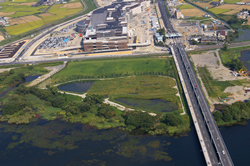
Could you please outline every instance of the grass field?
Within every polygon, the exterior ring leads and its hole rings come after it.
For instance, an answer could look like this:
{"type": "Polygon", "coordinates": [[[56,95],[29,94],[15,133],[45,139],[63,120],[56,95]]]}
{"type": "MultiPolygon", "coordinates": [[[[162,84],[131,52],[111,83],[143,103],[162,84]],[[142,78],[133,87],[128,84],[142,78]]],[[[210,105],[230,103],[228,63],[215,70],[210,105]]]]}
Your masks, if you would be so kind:
{"type": "Polygon", "coordinates": [[[235,8],[232,10],[225,13],[224,14],[230,15],[235,14],[239,12],[243,9],[246,9],[250,10],[250,6],[246,5],[238,5],[237,8],[235,8]]]}
{"type": "MultiPolygon", "coordinates": [[[[165,58],[154,58],[148,57],[150,58],[141,58],[121,59],[107,60],[83,61],[69,62],[67,66],[61,71],[56,74],[52,77],[52,80],[56,83],[68,81],[75,79],[84,78],[103,78],[121,76],[126,76],[138,74],[152,74],[162,72],[160,73],[173,72],[173,70],[171,71],[166,71],[166,66],[165,68],[166,61],[169,59],[165,58]]],[[[170,65],[171,69],[173,68],[170,65]]]]}
{"type": "Polygon", "coordinates": [[[214,98],[218,98],[219,97],[223,98],[227,97],[229,93],[225,93],[223,92],[227,87],[231,86],[242,85],[242,83],[241,82],[237,80],[233,81],[220,81],[214,80],[207,68],[208,67],[197,67],[199,74],[201,77],[207,91],[210,97],[214,98]]]}
{"type": "Polygon", "coordinates": [[[224,0],[225,3],[230,4],[235,4],[236,2],[240,2],[242,0],[224,0]]]}
{"type": "Polygon", "coordinates": [[[212,9],[207,9],[210,11],[216,14],[219,14],[227,12],[231,10],[231,9],[217,8],[210,8],[212,9]]]}
{"type": "Polygon", "coordinates": [[[90,94],[107,95],[111,98],[115,99],[116,98],[127,98],[148,99],[161,99],[173,102],[177,104],[181,109],[180,104],[180,99],[175,95],[179,92],[176,88],[172,88],[177,85],[176,84],[174,80],[172,78],[168,77],[162,77],[151,75],[147,75],[143,76],[139,76],[122,78],[118,78],[110,80],[95,81],[95,82],[88,91],[87,93],[90,94]]]}
{"type": "Polygon", "coordinates": [[[192,9],[196,8],[188,4],[184,4],[186,5],[181,5],[177,8],[180,9],[192,9]]]}

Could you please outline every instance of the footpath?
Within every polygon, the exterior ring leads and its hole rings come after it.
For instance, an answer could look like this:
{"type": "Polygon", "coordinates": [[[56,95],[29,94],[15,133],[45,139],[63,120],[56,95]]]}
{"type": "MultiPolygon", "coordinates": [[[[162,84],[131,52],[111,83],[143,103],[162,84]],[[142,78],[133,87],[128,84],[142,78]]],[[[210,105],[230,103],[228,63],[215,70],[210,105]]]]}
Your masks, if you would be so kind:
{"type": "MultiPolygon", "coordinates": [[[[134,111],[134,109],[128,108],[127,108],[124,106],[114,102],[110,101],[109,102],[109,98],[105,98],[103,103],[108,104],[115,107],[120,110],[123,111],[125,110],[130,111],[134,111]]],[[[78,96],[84,99],[86,97],[87,93],[81,94],[71,93],[69,92],[59,91],[57,92],[73,95],[78,96]]],[[[158,114],[152,113],[147,113],[152,116],[156,116],[158,114]]],[[[143,112],[147,112],[142,110],[141,110],[143,112]]]]}

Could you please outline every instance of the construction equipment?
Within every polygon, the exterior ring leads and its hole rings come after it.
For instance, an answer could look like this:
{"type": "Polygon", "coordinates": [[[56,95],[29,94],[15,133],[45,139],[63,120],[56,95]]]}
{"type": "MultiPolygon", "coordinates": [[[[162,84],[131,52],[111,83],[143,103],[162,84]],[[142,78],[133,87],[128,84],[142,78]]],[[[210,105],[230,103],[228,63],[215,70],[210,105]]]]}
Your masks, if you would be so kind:
{"type": "Polygon", "coordinates": [[[79,50],[78,48],[78,52],[81,52],[80,48],[79,50]]]}
{"type": "Polygon", "coordinates": [[[247,71],[244,75],[246,77],[248,75],[247,71]]]}
{"type": "Polygon", "coordinates": [[[79,37],[82,37],[82,31],[80,29],[80,33],[79,37]]]}
{"type": "Polygon", "coordinates": [[[185,3],[185,1],[183,0],[180,1],[183,3],[185,3]]]}
{"type": "Polygon", "coordinates": [[[146,11],[149,11],[149,8],[147,7],[146,11]]]}
{"type": "Polygon", "coordinates": [[[214,22],[213,26],[213,30],[216,30],[216,24],[214,22]]]}
{"type": "Polygon", "coordinates": [[[243,69],[240,69],[239,73],[241,73],[243,69]]]}

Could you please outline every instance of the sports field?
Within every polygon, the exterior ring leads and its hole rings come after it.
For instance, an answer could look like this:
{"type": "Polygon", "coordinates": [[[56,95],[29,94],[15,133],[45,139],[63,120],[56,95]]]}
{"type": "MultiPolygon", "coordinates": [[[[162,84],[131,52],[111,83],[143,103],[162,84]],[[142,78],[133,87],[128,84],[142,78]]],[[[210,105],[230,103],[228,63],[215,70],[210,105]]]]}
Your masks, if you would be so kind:
{"type": "Polygon", "coordinates": [[[188,4],[184,4],[186,5],[181,5],[177,8],[180,9],[192,9],[196,8],[188,4]]]}
{"type": "Polygon", "coordinates": [[[220,8],[209,8],[211,9],[207,9],[215,14],[219,14],[227,12],[231,10],[232,9],[220,8]]]}
{"type": "Polygon", "coordinates": [[[181,13],[185,16],[190,17],[202,17],[202,15],[206,14],[202,11],[196,8],[193,9],[181,9],[181,13]]]}

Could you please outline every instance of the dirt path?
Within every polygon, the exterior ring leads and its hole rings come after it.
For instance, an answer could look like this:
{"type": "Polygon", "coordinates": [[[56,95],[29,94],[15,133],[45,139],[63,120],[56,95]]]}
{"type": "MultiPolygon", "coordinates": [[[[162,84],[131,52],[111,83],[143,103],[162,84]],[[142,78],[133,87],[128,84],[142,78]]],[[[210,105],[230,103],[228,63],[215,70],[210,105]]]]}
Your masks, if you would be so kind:
{"type": "Polygon", "coordinates": [[[72,95],[77,96],[78,96],[84,99],[86,97],[87,93],[81,94],[73,93],[61,91],[58,91],[58,92],[72,95]]]}
{"type": "Polygon", "coordinates": [[[12,68],[10,68],[0,69],[0,73],[7,71],[10,71],[11,69],[15,69],[16,67],[12,68]]]}

